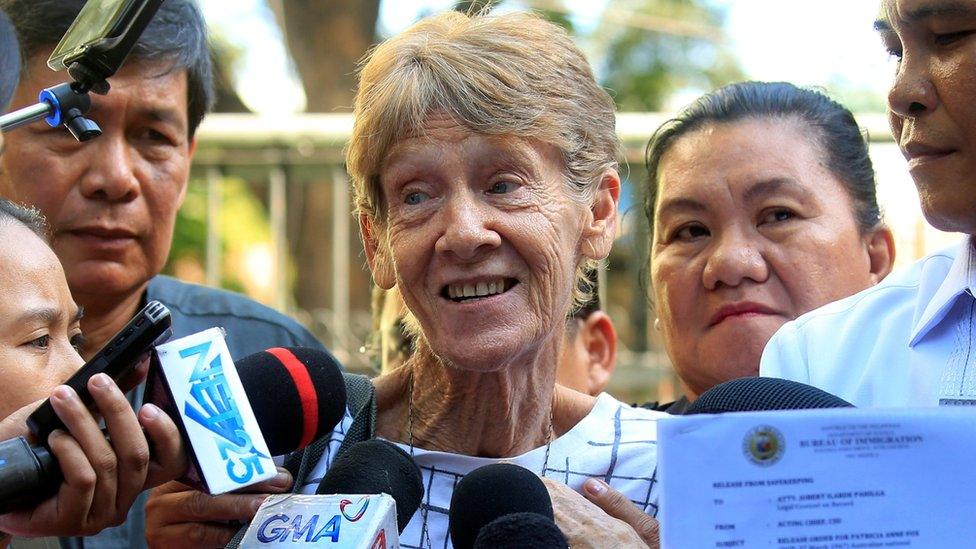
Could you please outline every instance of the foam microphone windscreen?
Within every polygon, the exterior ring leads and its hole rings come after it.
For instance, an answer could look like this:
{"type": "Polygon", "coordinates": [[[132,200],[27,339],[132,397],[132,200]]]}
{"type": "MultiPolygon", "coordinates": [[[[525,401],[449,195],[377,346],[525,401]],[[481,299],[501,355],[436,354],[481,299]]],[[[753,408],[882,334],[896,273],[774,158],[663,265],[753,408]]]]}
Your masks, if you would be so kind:
{"type": "Polygon", "coordinates": [[[790,410],[825,408],[854,407],[853,405],[838,397],[812,386],[789,380],[774,378],[748,377],[724,382],[706,391],[688,407],[684,415],[711,414],[745,411],[790,410]]]}
{"type": "Polygon", "coordinates": [[[496,519],[509,514],[523,512],[537,513],[552,522],[554,516],[550,495],[539,477],[533,472],[517,465],[506,463],[498,463],[481,467],[464,476],[457,485],[452,496],[449,517],[449,529],[453,546],[458,549],[472,549],[480,530],[496,519]]]}
{"type": "Polygon", "coordinates": [[[553,520],[536,513],[526,512],[507,514],[498,518],[481,528],[474,543],[474,549],[565,549],[570,545],[553,520]]]}
{"type": "Polygon", "coordinates": [[[420,470],[409,454],[390,442],[374,439],[354,444],[337,457],[320,483],[316,491],[317,495],[338,494],[373,494],[386,493],[393,497],[396,503],[398,529],[401,533],[421,504],[424,492],[420,470]]]}
{"type": "Polygon", "coordinates": [[[328,434],[343,417],[346,407],[346,388],[339,363],[326,351],[311,348],[293,347],[289,348],[273,348],[250,355],[235,362],[243,386],[262,432],[272,455],[282,455],[305,447],[313,441],[328,434]]]}

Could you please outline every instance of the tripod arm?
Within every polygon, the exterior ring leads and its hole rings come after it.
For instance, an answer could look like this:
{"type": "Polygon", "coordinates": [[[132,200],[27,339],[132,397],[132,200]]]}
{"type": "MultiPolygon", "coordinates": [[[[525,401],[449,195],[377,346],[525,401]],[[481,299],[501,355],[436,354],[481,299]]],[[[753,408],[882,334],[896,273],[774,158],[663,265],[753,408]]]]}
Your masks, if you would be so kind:
{"type": "Polygon", "coordinates": [[[6,132],[24,125],[43,119],[53,128],[63,124],[78,141],[87,141],[102,134],[97,124],[83,115],[91,108],[91,99],[87,91],[82,91],[76,84],[64,83],[53,87],[45,89],[40,93],[38,103],[7,114],[0,117],[0,131],[6,132]]]}

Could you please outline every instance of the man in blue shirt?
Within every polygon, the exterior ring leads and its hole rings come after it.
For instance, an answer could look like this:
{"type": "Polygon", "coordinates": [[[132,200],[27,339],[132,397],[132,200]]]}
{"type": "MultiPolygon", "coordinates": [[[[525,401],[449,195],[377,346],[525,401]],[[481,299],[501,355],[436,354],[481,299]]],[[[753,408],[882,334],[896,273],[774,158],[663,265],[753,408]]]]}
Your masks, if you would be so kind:
{"type": "MultiPolygon", "coordinates": [[[[109,81],[112,90],[105,96],[93,95],[90,116],[100,125],[104,135],[87,143],[78,143],[63,129],[34,123],[6,135],[6,152],[0,160],[0,196],[38,207],[46,216],[52,230],[52,246],[63,265],[73,297],[86,310],[81,327],[87,340],[80,353],[88,359],[149,300],[156,299],[170,307],[176,338],[216,325],[226,328],[229,351],[237,358],[274,346],[309,346],[322,348],[319,342],[297,322],[237,294],[184,283],[159,275],[170,251],[176,214],[186,193],[197,128],[213,102],[213,75],[206,28],[201,13],[193,0],[166,0],[122,67],[109,81]]],[[[26,63],[12,103],[17,108],[35,102],[39,90],[62,82],[68,76],[47,69],[46,60],[85,2],[81,0],[0,0],[16,29],[26,63]]],[[[144,494],[121,527],[105,530],[97,537],[65,541],[71,547],[144,547],[144,494]]],[[[132,403],[140,405],[141,393],[135,392],[132,403]]]]}
{"type": "Polygon", "coordinates": [[[764,351],[761,367],[762,376],[788,378],[818,386],[859,406],[923,406],[976,404],[976,302],[973,297],[976,279],[976,100],[976,0],[882,0],[880,14],[875,26],[890,54],[897,59],[897,70],[888,96],[890,125],[919,193],[923,213],[934,227],[967,235],[959,246],[924,258],[905,270],[892,274],[877,286],[799,317],[776,333],[764,351]]]}

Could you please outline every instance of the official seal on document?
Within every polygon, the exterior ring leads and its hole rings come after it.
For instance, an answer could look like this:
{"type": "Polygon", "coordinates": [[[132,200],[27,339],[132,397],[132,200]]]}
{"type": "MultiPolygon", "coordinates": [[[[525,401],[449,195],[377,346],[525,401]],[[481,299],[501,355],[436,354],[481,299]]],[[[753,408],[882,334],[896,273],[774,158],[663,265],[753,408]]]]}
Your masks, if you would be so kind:
{"type": "Polygon", "coordinates": [[[758,466],[769,466],[779,461],[783,454],[785,447],[785,439],[780,431],[770,425],[762,425],[749,430],[743,439],[743,452],[747,459],[758,466]]]}

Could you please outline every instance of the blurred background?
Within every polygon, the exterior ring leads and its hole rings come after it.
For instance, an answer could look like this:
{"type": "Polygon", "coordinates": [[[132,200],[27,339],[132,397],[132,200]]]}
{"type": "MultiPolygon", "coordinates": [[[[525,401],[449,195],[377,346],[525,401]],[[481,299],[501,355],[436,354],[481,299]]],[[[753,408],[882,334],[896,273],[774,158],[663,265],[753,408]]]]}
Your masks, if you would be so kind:
{"type": "MultiPolygon", "coordinates": [[[[217,111],[202,124],[188,197],[179,215],[173,249],[166,272],[184,279],[239,291],[303,321],[352,371],[371,372],[377,359],[371,341],[370,283],[342,163],[344,145],[350,131],[356,64],[371,46],[435,11],[477,9],[483,2],[440,0],[199,0],[211,29],[219,67],[217,111]]],[[[896,236],[898,266],[959,239],[926,226],[904,160],[891,139],[884,114],[885,96],[893,65],[872,28],[878,3],[860,0],[503,0],[492,3],[494,11],[535,9],[569,30],[591,61],[602,84],[610,90],[619,108],[618,130],[626,148],[621,231],[603,279],[604,307],[614,320],[621,340],[617,368],[608,390],[623,401],[670,400],[681,393],[652,326],[653,318],[642,283],[647,257],[648,231],[639,206],[644,176],[642,155],[648,138],[661,122],[700,94],[730,82],[747,79],[780,80],[821,88],[853,110],[870,138],[883,207],[896,236]]]]}

